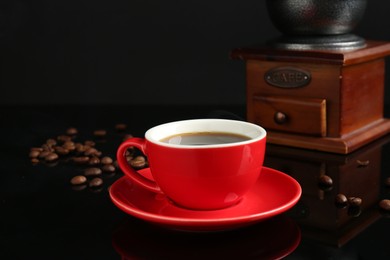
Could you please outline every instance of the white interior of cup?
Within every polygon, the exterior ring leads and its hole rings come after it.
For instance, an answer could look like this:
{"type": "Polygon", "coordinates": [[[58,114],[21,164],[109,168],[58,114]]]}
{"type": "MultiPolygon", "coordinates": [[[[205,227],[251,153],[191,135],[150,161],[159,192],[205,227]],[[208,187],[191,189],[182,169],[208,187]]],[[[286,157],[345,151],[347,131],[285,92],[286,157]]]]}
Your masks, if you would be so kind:
{"type": "Polygon", "coordinates": [[[259,126],[248,122],[235,120],[217,119],[196,119],[190,120],[178,121],[164,124],[151,128],[145,134],[145,138],[149,141],[164,146],[180,148],[203,148],[222,147],[235,146],[253,142],[260,140],[266,137],[266,130],[259,126]],[[161,140],[171,136],[190,133],[199,133],[202,132],[212,132],[227,133],[243,135],[251,139],[239,142],[220,144],[211,144],[199,146],[167,143],[161,141],[161,140]]]}

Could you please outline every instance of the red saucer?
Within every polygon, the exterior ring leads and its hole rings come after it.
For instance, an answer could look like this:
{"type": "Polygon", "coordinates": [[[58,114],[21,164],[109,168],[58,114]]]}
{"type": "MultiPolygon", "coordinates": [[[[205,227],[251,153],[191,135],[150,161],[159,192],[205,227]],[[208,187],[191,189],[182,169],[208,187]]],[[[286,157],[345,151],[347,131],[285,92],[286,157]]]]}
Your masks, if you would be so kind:
{"type": "MultiPolygon", "coordinates": [[[[264,167],[257,182],[238,204],[225,209],[204,211],[192,210],[179,207],[171,203],[165,196],[151,192],[138,185],[128,178],[123,177],[116,181],[111,187],[109,191],[111,199],[116,206],[128,214],[146,221],[166,227],[183,230],[202,231],[213,231],[229,229],[250,225],[287,211],[297,203],[301,195],[301,188],[298,182],[288,175],[276,170],[264,167]]],[[[146,177],[152,179],[150,171],[147,167],[139,172],[146,177]]]]}

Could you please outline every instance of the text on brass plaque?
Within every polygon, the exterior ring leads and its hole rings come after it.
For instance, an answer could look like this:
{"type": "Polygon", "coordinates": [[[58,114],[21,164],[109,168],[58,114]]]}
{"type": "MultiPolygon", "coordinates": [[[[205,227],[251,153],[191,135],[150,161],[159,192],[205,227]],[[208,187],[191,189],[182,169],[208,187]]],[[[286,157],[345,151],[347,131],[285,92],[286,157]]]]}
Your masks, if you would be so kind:
{"type": "Polygon", "coordinates": [[[267,83],[273,86],[284,88],[291,88],[302,87],[308,84],[311,80],[311,76],[310,72],[304,70],[299,68],[291,67],[278,67],[270,70],[265,73],[264,78],[267,83]]]}

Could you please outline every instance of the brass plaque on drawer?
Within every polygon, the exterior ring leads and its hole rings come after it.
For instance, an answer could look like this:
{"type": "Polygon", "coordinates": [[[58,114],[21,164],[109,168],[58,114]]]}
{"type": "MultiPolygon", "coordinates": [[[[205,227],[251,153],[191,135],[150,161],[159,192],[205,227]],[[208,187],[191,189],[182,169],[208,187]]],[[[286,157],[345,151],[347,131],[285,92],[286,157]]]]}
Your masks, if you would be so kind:
{"type": "Polygon", "coordinates": [[[267,83],[273,86],[281,88],[288,88],[286,89],[301,87],[305,86],[309,84],[311,80],[311,76],[310,72],[302,69],[290,66],[284,66],[280,67],[277,67],[267,71],[265,74],[264,79],[267,83]]]}
{"type": "Polygon", "coordinates": [[[326,99],[288,97],[272,96],[255,96],[253,97],[254,101],[254,122],[262,126],[267,129],[300,134],[305,134],[324,137],[327,133],[326,128],[326,99]]]}

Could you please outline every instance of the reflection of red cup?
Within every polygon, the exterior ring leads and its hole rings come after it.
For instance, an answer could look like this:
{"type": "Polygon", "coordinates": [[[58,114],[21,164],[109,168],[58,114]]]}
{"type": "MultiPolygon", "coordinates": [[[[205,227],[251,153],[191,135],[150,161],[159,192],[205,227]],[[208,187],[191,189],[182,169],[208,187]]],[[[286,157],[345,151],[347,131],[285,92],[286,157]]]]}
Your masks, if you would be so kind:
{"type": "Polygon", "coordinates": [[[127,176],[142,186],[150,190],[163,193],[173,201],[179,205],[187,208],[204,210],[224,208],[236,204],[249,189],[256,183],[262,168],[265,153],[266,131],[257,125],[241,121],[218,119],[198,119],[173,122],[157,126],[147,131],[144,139],[138,138],[132,138],[125,141],[118,147],[117,156],[119,166],[127,176]],[[218,144],[194,145],[187,145],[167,143],[160,141],[168,137],[191,133],[205,133],[224,133],[245,136],[247,140],[237,142],[218,144]],[[125,154],[128,147],[135,147],[141,150],[148,158],[149,165],[155,182],[148,180],[131,168],[126,161],[125,154]]]}
{"type": "Polygon", "coordinates": [[[129,219],[120,225],[114,232],[112,238],[112,243],[114,248],[123,259],[230,259],[281,259],[292,253],[298,246],[301,240],[301,233],[297,224],[290,218],[284,215],[280,215],[264,221],[250,227],[230,231],[220,232],[193,233],[191,232],[174,232],[164,229],[156,228],[152,226],[143,225],[133,219],[129,219]]]}

